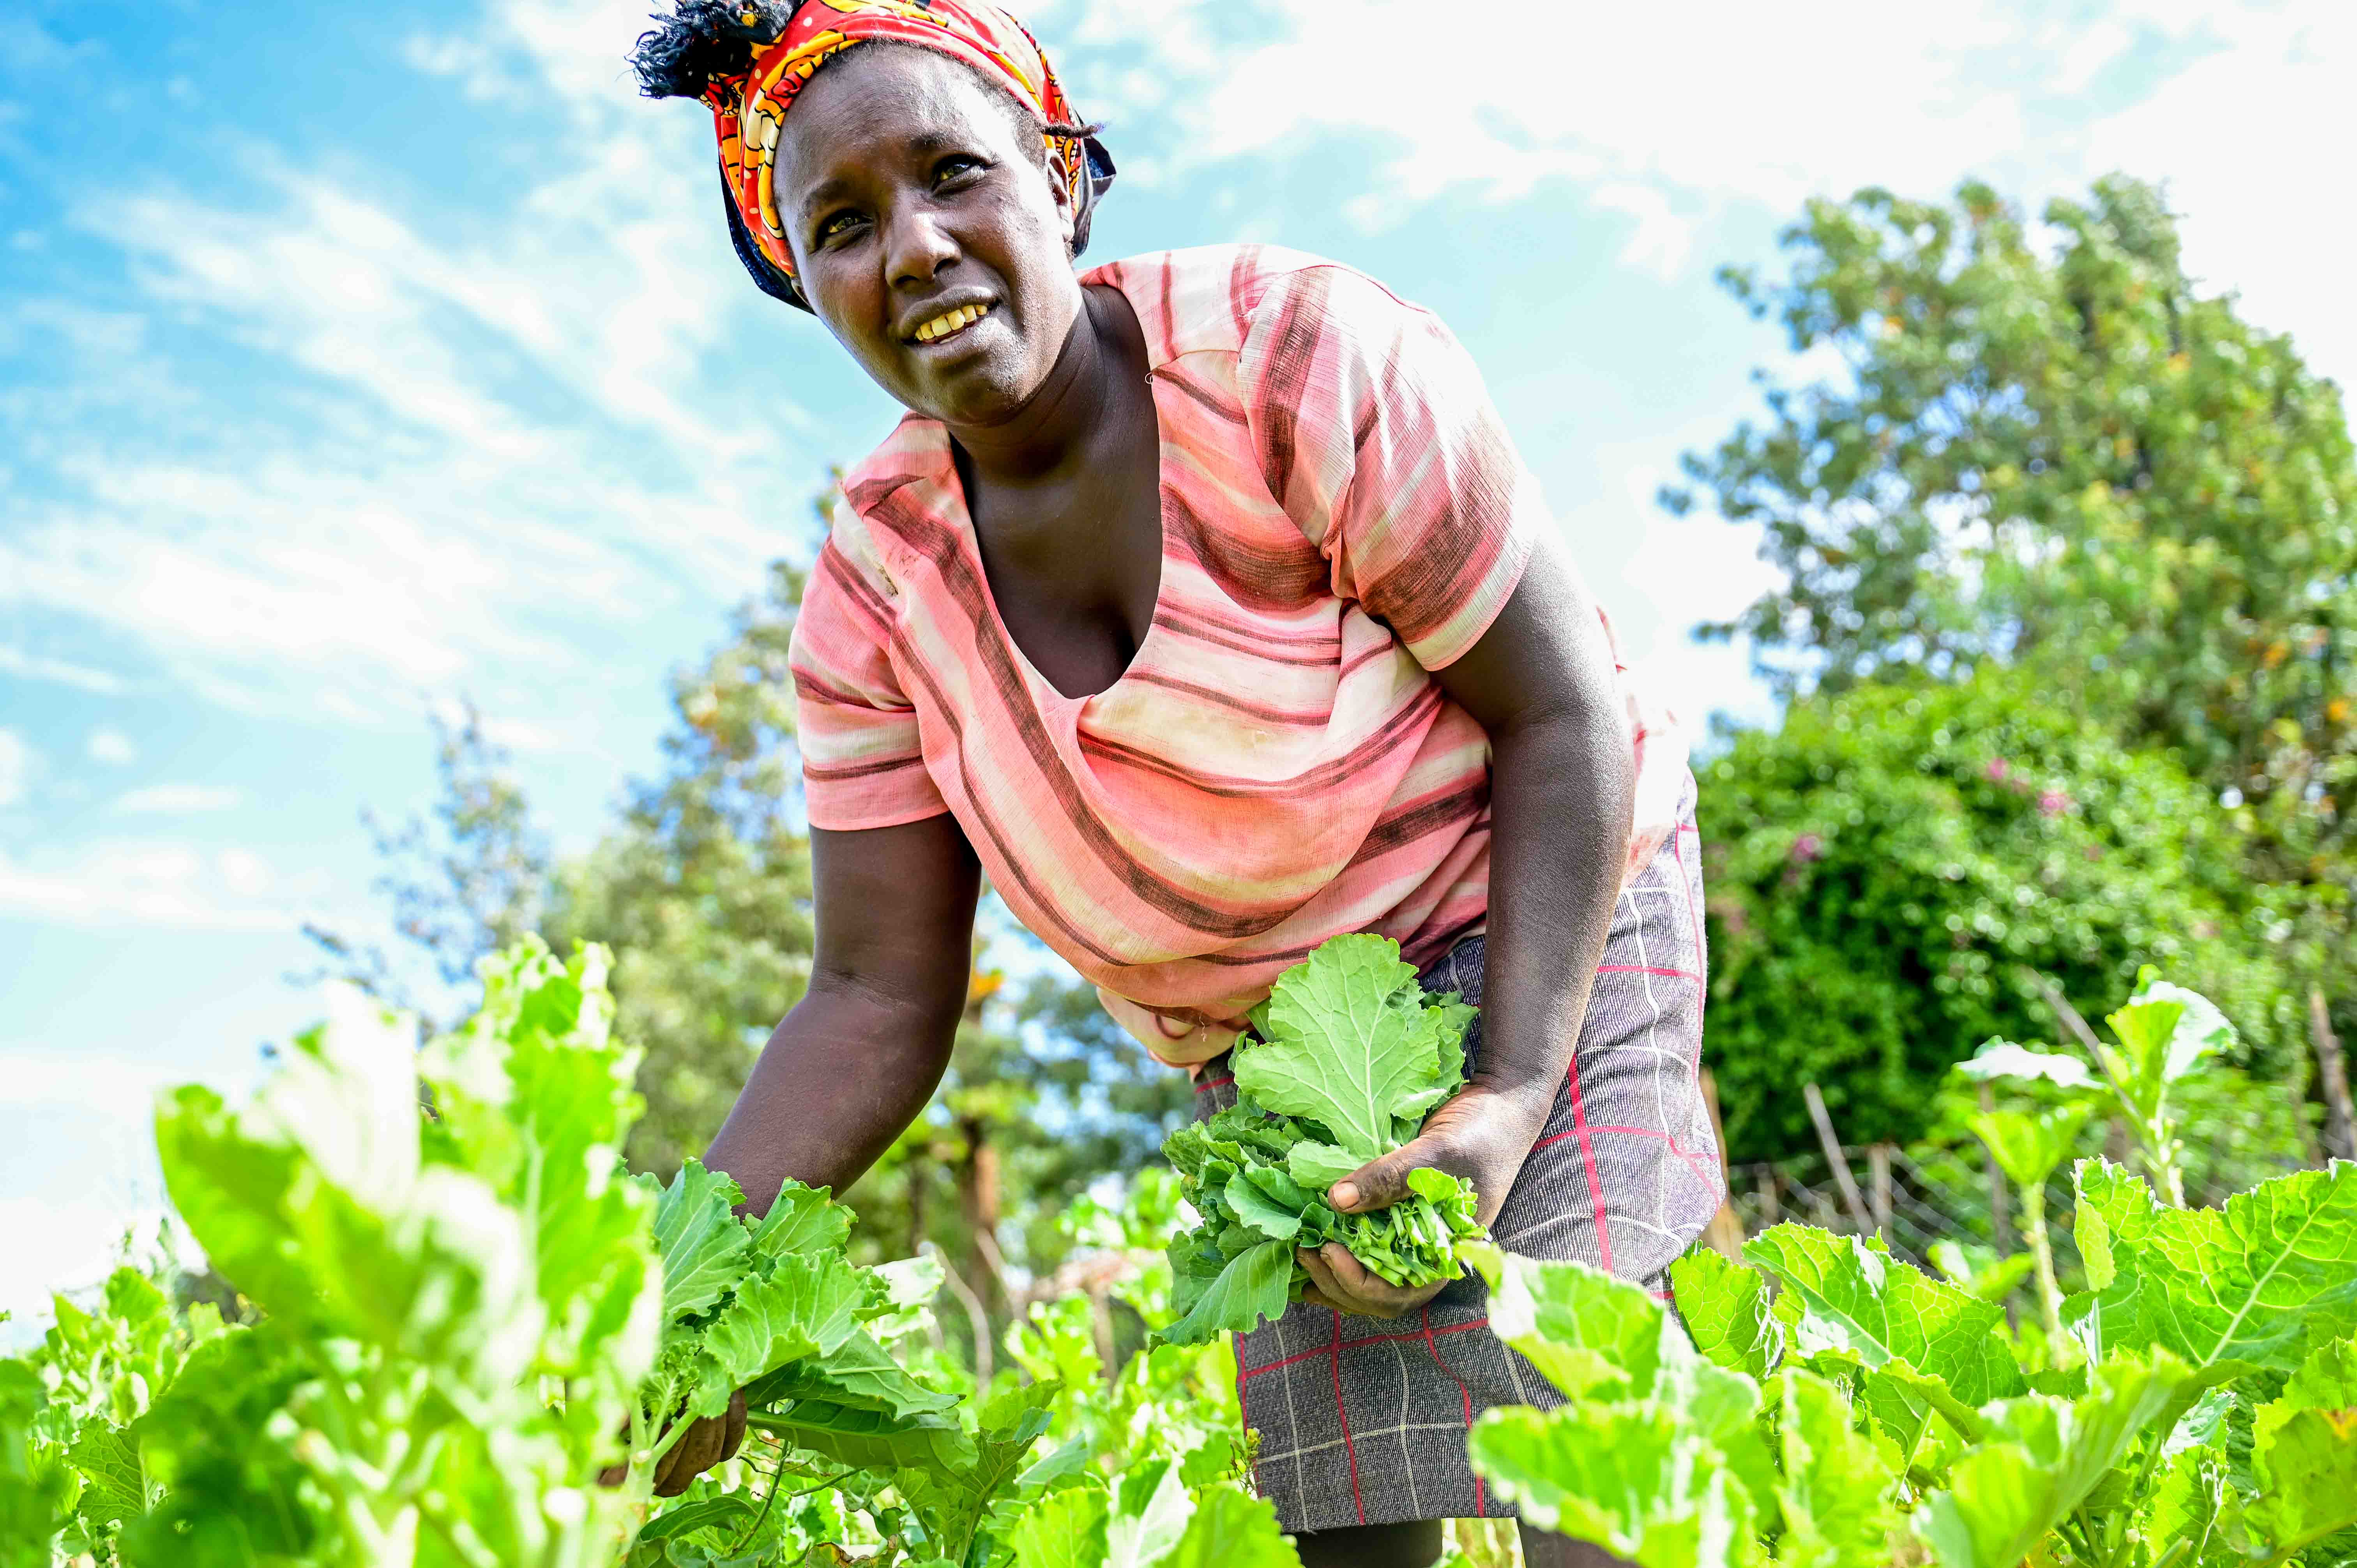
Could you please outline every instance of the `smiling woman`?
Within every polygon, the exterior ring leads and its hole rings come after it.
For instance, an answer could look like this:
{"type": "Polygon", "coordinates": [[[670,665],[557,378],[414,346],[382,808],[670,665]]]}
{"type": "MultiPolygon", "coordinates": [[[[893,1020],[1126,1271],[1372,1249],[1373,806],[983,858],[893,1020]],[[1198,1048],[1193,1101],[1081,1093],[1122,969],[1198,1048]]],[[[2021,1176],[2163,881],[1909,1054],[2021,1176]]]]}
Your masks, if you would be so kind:
{"type": "MultiPolygon", "coordinates": [[[[909,414],[853,473],[798,619],[792,653],[815,876],[817,950],[808,994],[778,1027],[709,1154],[760,1205],[788,1178],[842,1187],[866,1169],[922,1108],[943,1069],[965,998],[972,919],[984,872],[1021,920],[1096,985],[1109,1011],[1161,1058],[1195,1074],[1201,1115],[1234,1098],[1223,1058],[1275,977],[1333,936],[1372,931],[1482,1011],[1467,1039],[1470,1080],[1411,1144],[1333,1185],[1338,1209],[1387,1208],[1424,1166],[1466,1180],[1501,1244],[1537,1257],[1577,1257],[1652,1284],[1717,1208],[1722,1180],[1695,1079],[1704,971],[1684,745],[1621,679],[1610,639],[1471,363],[1442,323],[1348,267],[1260,246],[1217,246],[1071,268],[1113,168],[1028,32],[981,0],[840,0],[725,7],[692,0],[640,44],[644,86],[711,107],[736,248],[764,290],[810,310],[909,414]]],[[[1395,1288],[1337,1245],[1301,1254],[1314,1296],[1237,1342],[1245,1412],[1259,1434],[1257,1479],[1310,1563],[1426,1564],[1437,1555],[1441,1518],[1508,1512],[1473,1477],[1465,1435],[1480,1410],[1547,1396],[1491,1331],[1480,1282],[1395,1288]]],[[[1572,1562],[1590,1549],[1530,1535],[1533,1564],[1572,1562]]]]}

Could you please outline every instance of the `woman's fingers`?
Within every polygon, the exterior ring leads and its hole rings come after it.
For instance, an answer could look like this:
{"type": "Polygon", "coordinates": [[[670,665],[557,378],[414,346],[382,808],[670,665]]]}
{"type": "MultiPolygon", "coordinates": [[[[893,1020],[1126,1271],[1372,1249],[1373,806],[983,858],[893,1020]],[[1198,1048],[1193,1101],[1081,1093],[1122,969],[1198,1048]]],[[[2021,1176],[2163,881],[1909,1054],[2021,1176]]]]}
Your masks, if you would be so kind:
{"type": "Polygon", "coordinates": [[[723,1444],[727,1434],[727,1422],[718,1418],[696,1418],[657,1466],[654,1490],[657,1496],[674,1497],[683,1493],[697,1476],[726,1456],[723,1444]]]}
{"type": "Polygon", "coordinates": [[[1392,1319],[1426,1303],[1437,1293],[1439,1286],[1413,1290],[1393,1285],[1370,1272],[1340,1243],[1329,1243],[1317,1250],[1299,1250],[1297,1255],[1315,1286],[1304,1298],[1356,1316],[1392,1319]]]}
{"type": "MultiPolygon", "coordinates": [[[[654,1490],[658,1496],[676,1497],[685,1490],[696,1476],[736,1455],[748,1434],[748,1413],[742,1390],[734,1394],[724,1415],[712,1418],[694,1418],[655,1466],[654,1490]]],[[[599,1475],[600,1485],[619,1486],[628,1477],[628,1463],[606,1467],[599,1475]]]]}
{"type": "Polygon", "coordinates": [[[748,1413],[743,1391],[739,1390],[732,1397],[725,1417],[724,1439],[716,1462],[733,1457],[739,1450],[747,1434],[748,1413]]]}
{"type": "Polygon", "coordinates": [[[1415,1168],[1433,1167],[1456,1173],[1450,1151],[1428,1133],[1409,1144],[1370,1163],[1334,1184],[1328,1193],[1329,1204],[1340,1212],[1357,1213],[1391,1208],[1415,1196],[1407,1177],[1415,1168]]]}

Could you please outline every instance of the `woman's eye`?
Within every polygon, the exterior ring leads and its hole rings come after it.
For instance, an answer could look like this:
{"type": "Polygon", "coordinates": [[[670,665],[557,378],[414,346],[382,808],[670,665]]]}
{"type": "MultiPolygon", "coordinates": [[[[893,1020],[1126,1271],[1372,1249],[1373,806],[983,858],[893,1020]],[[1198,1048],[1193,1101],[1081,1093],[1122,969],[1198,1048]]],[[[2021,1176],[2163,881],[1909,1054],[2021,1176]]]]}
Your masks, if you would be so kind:
{"type": "Polygon", "coordinates": [[[856,226],[858,220],[856,214],[846,211],[833,214],[821,221],[817,232],[817,241],[823,243],[839,237],[856,226]]]}
{"type": "Polygon", "coordinates": [[[947,183],[960,177],[986,167],[983,160],[970,156],[957,155],[943,159],[935,170],[935,181],[936,185],[947,183]]]}

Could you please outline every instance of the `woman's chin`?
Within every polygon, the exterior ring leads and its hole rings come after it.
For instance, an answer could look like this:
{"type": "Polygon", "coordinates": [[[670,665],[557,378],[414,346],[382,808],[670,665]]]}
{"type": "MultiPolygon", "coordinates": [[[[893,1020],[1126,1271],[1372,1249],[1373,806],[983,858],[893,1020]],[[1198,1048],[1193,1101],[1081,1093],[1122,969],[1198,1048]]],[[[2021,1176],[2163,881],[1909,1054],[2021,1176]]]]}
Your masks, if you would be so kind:
{"type": "Polygon", "coordinates": [[[996,356],[985,356],[911,377],[903,403],[916,413],[952,426],[979,427],[993,426],[1015,416],[1036,388],[1036,378],[1024,377],[1020,367],[996,356]]]}

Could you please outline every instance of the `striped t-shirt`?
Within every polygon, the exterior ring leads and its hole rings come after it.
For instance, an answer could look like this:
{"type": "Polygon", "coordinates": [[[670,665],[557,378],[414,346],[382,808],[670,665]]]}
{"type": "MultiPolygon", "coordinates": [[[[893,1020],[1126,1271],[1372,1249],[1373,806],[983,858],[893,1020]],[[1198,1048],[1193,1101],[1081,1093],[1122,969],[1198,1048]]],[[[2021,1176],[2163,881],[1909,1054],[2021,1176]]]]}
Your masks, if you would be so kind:
{"type": "Polygon", "coordinates": [[[1490,748],[1483,730],[1432,677],[1476,642],[1506,602],[1546,521],[1535,482],[1520,461],[1469,359],[1440,320],[1353,270],[1297,252],[1247,244],[1181,251],[1106,263],[1082,280],[1120,289],[1144,328],[1161,438],[1162,577],[1151,627],[1122,677],[1100,694],[1069,698],[1031,668],[996,613],[943,425],[911,414],[845,480],[845,499],[809,583],[791,647],[810,822],[824,830],[873,829],[952,812],[996,890],[1022,922],[1103,990],[1179,1024],[1232,1019],[1263,996],[1276,975],[1331,935],[1369,930],[1391,937],[1419,968],[1483,925],[1487,905],[1490,748]]]}

